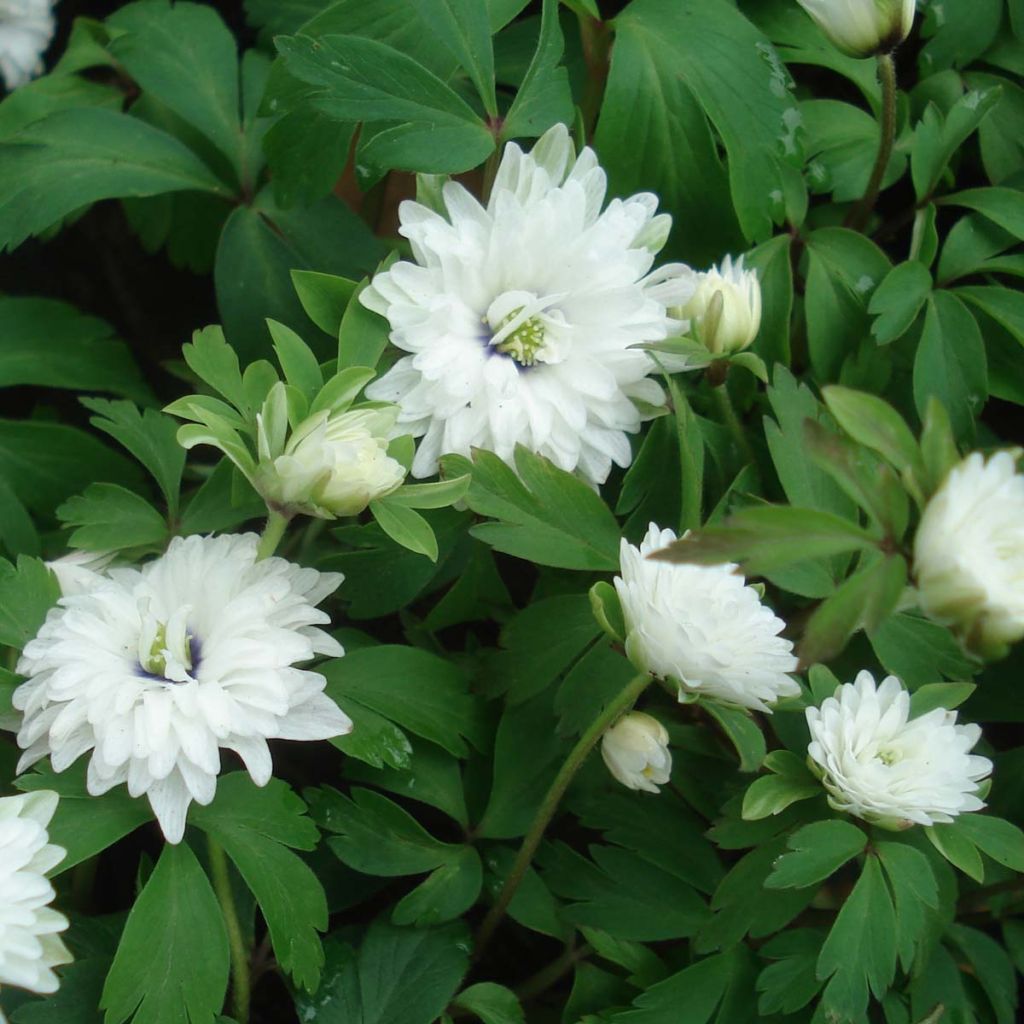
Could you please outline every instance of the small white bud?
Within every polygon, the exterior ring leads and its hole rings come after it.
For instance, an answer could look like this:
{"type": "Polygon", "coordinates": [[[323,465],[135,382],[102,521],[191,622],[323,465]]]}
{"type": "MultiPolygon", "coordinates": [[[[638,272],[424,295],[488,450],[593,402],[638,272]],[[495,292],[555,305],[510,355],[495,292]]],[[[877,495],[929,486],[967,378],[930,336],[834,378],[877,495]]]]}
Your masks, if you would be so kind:
{"type": "Polygon", "coordinates": [[[660,785],[669,781],[671,771],[672,757],[668,747],[669,736],[663,725],[651,716],[640,712],[629,712],[604,734],[601,751],[605,764],[616,779],[630,789],[658,793],[660,785]]]}
{"type": "Polygon", "coordinates": [[[911,30],[916,10],[916,0],[797,0],[806,12],[813,18],[835,46],[850,56],[861,58],[889,52],[906,39],[911,30]]]}
{"type": "Polygon", "coordinates": [[[755,340],[760,327],[762,311],[761,289],[756,272],[744,268],[742,256],[734,263],[728,255],[720,265],[697,275],[695,289],[686,304],[671,311],[679,319],[689,321],[691,334],[714,356],[727,356],[744,350],[755,340]]]}
{"type": "Polygon", "coordinates": [[[391,493],[404,482],[406,469],[387,454],[388,438],[397,418],[397,407],[354,409],[332,417],[326,411],[311,417],[299,426],[289,440],[283,453],[274,459],[261,462],[256,475],[257,489],[270,504],[289,511],[327,519],[359,514],[374,500],[391,493]]]}
{"type": "Polygon", "coordinates": [[[1024,476],[1016,471],[1016,456],[1004,450],[986,459],[975,451],[953,469],[925,507],[914,542],[914,571],[921,607],[930,617],[955,629],[969,649],[988,659],[1003,656],[1009,645],[1024,637],[1024,476]]]}

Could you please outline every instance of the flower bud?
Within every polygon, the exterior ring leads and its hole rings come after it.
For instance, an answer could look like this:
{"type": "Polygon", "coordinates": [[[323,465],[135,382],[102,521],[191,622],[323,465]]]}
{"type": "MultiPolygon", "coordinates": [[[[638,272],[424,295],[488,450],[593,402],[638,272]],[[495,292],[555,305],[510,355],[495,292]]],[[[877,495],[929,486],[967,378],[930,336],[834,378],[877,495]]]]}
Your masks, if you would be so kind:
{"type": "Polygon", "coordinates": [[[690,321],[691,334],[714,356],[725,356],[745,350],[755,339],[760,327],[762,307],[761,289],[756,272],[744,269],[742,256],[735,263],[727,256],[720,265],[697,275],[695,290],[686,304],[672,311],[678,318],[690,321]]]}
{"type": "Polygon", "coordinates": [[[296,429],[281,455],[258,466],[256,477],[257,489],[269,504],[288,511],[328,519],[359,514],[374,500],[391,493],[404,482],[406,469],[387,454],[388,436],[396,421],[398,410],[392,406],[383,408],[362,408],[331,416],[325,411],[309,418],[296,429]]]}
{"type": "Polygon", "coordinates": [[[1024,477],[1016,471],[1016,456],[1004,450],[986,460],[976,451],[954,468],[924,509],[914,543],[914,570],[921,608],[932,618],[954,628],[969,649],[987,659],[1005,655],[1010,644],[1024,637],[1024,477]]]}
{"type": "Polygon", "coordinates": [[[835,46],[848,55],[859,58],[890,52],[910,34],[916,10],[916,0],[798,0],[802,7],[813,18],[835,46]]]}
{"type": "Polygon", "coordinates": [[[629,789],[658,793],[659,785],[669,782],[672,760],[668,745],[669,736],[663,725],[651,716],[638,712],[629,712],[604,734],[602,742],[602,757],[611,774],[629,789]]]}

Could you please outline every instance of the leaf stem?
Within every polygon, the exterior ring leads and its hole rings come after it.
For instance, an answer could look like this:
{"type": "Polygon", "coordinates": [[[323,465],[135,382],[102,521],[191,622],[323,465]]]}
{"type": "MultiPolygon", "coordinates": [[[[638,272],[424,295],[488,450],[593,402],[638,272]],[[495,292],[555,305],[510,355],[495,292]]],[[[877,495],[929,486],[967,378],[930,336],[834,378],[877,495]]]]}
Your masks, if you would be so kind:
{"type": "Polygon", "coordinates": [[[288,526],[290,518],[277,511],[270,509],[265,527],[258,544],[256,556],[257,561],[265,559],[274,554],[288,526]]]}
{"type": "Polygon", "coordinates": [[[227,859],[224,849],[212,836],[208,835],[208,850],[213,886],[220,904],[227,929],[231,959],[232,987],[232,1013],[238,1024],[248,1024],[250,1005],[250,975],[249,952],[245,944],[232,891],[227,859]]]}
{"type": "Polygon", "coordinates": [[[728,389],[727,384],[723,381],[719,386],[713,387],[712,392],[716,399],[724,424],[730,431],[744,459],[752,465],[756,462],[755,454],[741,422],[736,413],[728,389]]]}
{"type": "Polygon", "coordinates": [[[582,735],[567,757],[543,799],[529,828],[497,900],[490,909],[482,924],[477,936],[475,958],[480,958],[507,910],[559,805],[560,801],[576,774],[607,729],[632,706],[651,681],[651,675],[641,673],[634,677],[604,709],[582,735]]]}
{"type": "Polygon", "coordinates": [[[879,147],[875,162],[865,194],[852,210],[846,220],[846,226],[854,230],[861,230],[874,208],[891,158],[895,136],[897,83],[895,64],[892,53],[879,54],[877,60],[879,77],[882,89],[882,111],[879,147]]]}

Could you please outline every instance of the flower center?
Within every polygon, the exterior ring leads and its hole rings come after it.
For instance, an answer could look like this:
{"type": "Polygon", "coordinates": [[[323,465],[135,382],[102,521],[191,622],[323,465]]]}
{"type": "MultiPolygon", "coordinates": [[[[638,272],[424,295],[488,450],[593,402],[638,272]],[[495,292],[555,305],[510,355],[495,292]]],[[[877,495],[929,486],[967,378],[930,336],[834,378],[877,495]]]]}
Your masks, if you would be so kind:
{"type": "MultiPolygon", "coordinates": [[[[520,324],[502,340],[493,346],[496,351],[510,356],[522,366],[535,366],[537,353],[545,344],[545,326],[539,317],[534,316],[527,319],[520,324]]],[[[498,333],[523,313],[523,307],[519,307],[506,315],[498,325],[498,333]]]]}
{"type": "Polygon", "coordinates": [[[892,749],[879,749],[877,755],[884,765],[891,766],[903,759],[899,751],[892,749]]]}
{"type": "Polygon", "coordinates": [[[142,615],[138,646],[138,665],[143,675],[156,680],[178,683],[194,681],[194,671],[198,666],[198,641],[188,632],[187,619],[192,607],[187,606],[176,610],[166,621],[159,620],[144,607],[142,615]]]}

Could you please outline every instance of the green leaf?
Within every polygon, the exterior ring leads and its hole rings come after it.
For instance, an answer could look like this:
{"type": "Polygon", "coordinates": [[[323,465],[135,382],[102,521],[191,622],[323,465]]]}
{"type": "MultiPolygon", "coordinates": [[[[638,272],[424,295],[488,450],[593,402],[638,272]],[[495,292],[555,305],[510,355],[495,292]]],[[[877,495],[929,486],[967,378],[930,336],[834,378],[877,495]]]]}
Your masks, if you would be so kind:
{"type": "Polygon", "coordinates": [[[130,912],[100,1000],[107,1024],[122,1024],[130,1019],[136,1024],[180,1024],[185,1020],[209,1020],[223,1006],[229,971],[228,939],[221,911],[207,878],[188,845],[164,845],[157,865],[130,912]]]}
{"type": "Polygon", "coordinates": [[[413,733],[441,746],[457,757],[465,757],[468,752],[463,736],[476,736],[475,702],[469,692],[466,678],[456,664],[424,651],[406,646],[381,645],[352,651],[342,659],[333,660],[319,667],[328,680],[328,696],[350,697],[413,733]]]}
{"type": "Polygon", "coordinates": [[[392,502],[386,497],[370,502],[369,509],[375,520],[385,533],[397,543],[410,550],[426,556],[433,562],[437,562],[439,550],[436,538],[428,522],[412,508],[400,502],[392,502]]]}
{"type": "MultiPolygon", "coordinates": [[[[859,200],[866,191],[879,147],[880,133],[879,122],[869,113],[851,104],[829,99],[813,99],[802,102],[800,106],[806,138],[805,146],[810,163],[808,169],[809,186],[815,193],[830,192],[835,203],[859,200]]],[[[906,154],[898,147],[894,147],[884,174],[882,188],[886,189],[902,177],[906,167],[906,154]]]]}
{"type": "Polygon", "coordinates": [[[753,772],[758,770],[764,760],[766,749],[764,734],[753,717],[744,710],[730,707],[709,700],[702,703],[703,707],[718,723],[734,747],[740,759],[740,772],[753,772]]]}
{"type": "Polygon", "coordinates": [[[500,649],[489,659],[490,692],[496,695],[506,694],[510,704],[520,703],[543,691],[583,653],[600,634],[600,628],[593,616],[590,604],[584,594],[565,594],[534,600],[502,627],[500,649]]]}
{"type": "Polygon", "coordinates": [[[54,870],[54,874],[60,874],[93,857],[153,818],[148,800],[131,797],[125,787],[120,786],[98,797],[90,795],[86,788],[86,762],[82,760],[59,774],[54,773],[49,764],[37,765],[31,773],[18,777],[17,787],[24,791],[55,790],[61,798],[48,830],[51,842],[64,848],[68,854],[54,870]]]}
{"type": "Polygon", "coordinates": [[[898,554],[876,559],[869,565],[850,576],[837,591],[819,606],[809,620],[798,648],[801,666],[827,661],[842,650],[850,636],[859,628],[863,628],[870,633],[895,610],[905,590],[908,576],[908,567],[904,558],[898,554]]]}
{"type": "Polygon", "coordinates": [[[914,365],[914,397],[919,414],[923,417],[930,399],[936,397],[948,411],[954,434],[959,440],[968,440],[974,436],[974,419],[984,406],[988,393],[985,347],[977,323],[964,304],[954,295],[946,291],[938,291],[930,298],[924,326],[914,365]]]}
{"type": "Polygon", "coordinates": [[[310,867],[288,848],[311,851],[320,839],[315,824],[306,815],[306,806],[284,782],[273,778],[266,787],[258,788],[244,772],[234,772],[219,779],[216,800],[207,807],[194,805],[190,820],[221,844],[255,897],[266,920],[277,962],[302,989],[316,991],[324,958],[318,931],[327,930],[328,908],[322,886],[310,867]]]}
{"type": "Polygon", "coordinates": [[[439,866],[418,886],[396,903],[392,912],[392,922],[397,925],[429,926],[444,923],[460,917],[476,902],[483,884],[483,868],[479,853],[472,846],[462,845],[452,856],[439,866]]]}
{"type": "Polygon", "coordinates": [[[269,339],[265,321],[268,316],[288,326],[312,343],[321,360],[334,356],[332,345],[317,346],[324,339],[306,314],[293,286],[291,272],[299,268],[359,279],[380,260],[382,247],[366,224],[342,201],[331,194],[308,206],[284,209],[275,204],[271,187],[262,188],[250,205],[239,205],[228,218],[218,244],[214,272],[217,301],[227,339],[246,360],[269,353],[269,339]]]}
{"type": "Polygon", "coordinates": [[[132,462],[104,445],[91,435],[76,428],[42,420],[0,421],[0,478],[6,479],[16,497],[30,510],[49,518],[54,508],[67,498],[99,479],[133,488],[142,487],[142,476],[132,462]]]}
{"type": "Polygon", "coordinates": [[[161,546],[167,542],[168,525],[163,516],[145,499],[117,485],[109,484],[92,484],[82,495],[70,498],[57,509],[55,515],[65,524],[76,528],[69,539],[70,546],[93,551],[117,550],[134,547],[161,546]]]}
{"type": "Polygon", "coordinates": [[[294,287],[305,312],[320,329],[332,337],[337,337],[343,317],[358,287],[356,282],[344,277],[307,270],[291,270],[291,276],[294,287]]]}
{"type": "Polygon", "coordinates": [[[950,934],[953,940],[966,956],[973,974],[984,991],[994,1011],[997,1024],[1013,1024],[1017,1021],[1018,991],[1018,981],[1013,963],[1000,944],[982,931],[957,924],[950,927],[950,934]]]}
{"type": "Polygon", "coordinates": [[[494,71],[494,57],[491,39],[491,24],[487,6],[473,0],[416,0],[422,18],[430,24],[441,40],[469,75],[488,115],[493,118],[498,115],[494,71]]]}
{"type": "Polygon", "coordinates": [[[228,190],[197,156],[174,137],[126,114],[95,108],[61,111],[30,125],[0,144],[0,251],[14,248],[31,235],[38,235],[68,215],[101,199],[148,196],[191,189],[228,197],[228,190]]]}
{"type": "Polygon", "coordinates": [[[21,555],[15,565],[0,558],[0,645],[8,646],[21,650],[35,635],[45,619],[49,609],[55,605],[61,593],[56,580],[41,560],[21,555]]]}
{"type": "Polygon", "coordinates": [[[918,202],[933,194],[948,163],[985,117],[1000,100],[1000,89],[994,88],[982,91],[972,89],[956,102],[944,116],[934,103],[929,103],[914,133],[911,151],[911,171],[918,202]]]}
{"type": "Polygon", "coordinates": [[[321,390],[324,383],[318,360],[306,343],[291,328],[268,318],[267,325],[274,342],[274,349],[288,383],[295,387],[310,403],[321,390]]]}
{"type": "Polygon", "coordinates": [[[890,263],[884,252],[864,235],[844,228],[826,227],[815,230],[807,239],[809,262],[805,294],[805,309],[811,362],[819,381],[837,380],[844,363],[870,333],[870,317],[866,308],[872,292],[891,270],[890,263]]]}
{"type": "Polygon", "coordinates": [[[954,709],[968,699],[977,687],[970,683],[933,683],[922,686],[914,691],[911,697],[910,709],[912,718],[917,718],[936,708],[954,709]]]}
{"type": "Polygon", "coordinates": [[[742,816],[745,820],[754,821],[778,814],[794,803],[820,795],[822,791],[821,785],[808,771],[802,776],[780,775],[771,775],[758,778],[748,788],[744,796],[742,808],[742,816]]]}
{"type": "Polygon", "coordinates": [[[142,401],[151,401],[151,392],[141,375],[129,348],[116,337],[111,326],[102,320],[81,313],[70,305],[57,300],[0,296],[0,331],[4,339],[0,359],[0,387],[27,385],[107,392],[142,401]]]}
{"type": "Polygon", "coordinates": [[[1012,188],[1001,187],[971,189],[941,197],[941,204],[945,204],[965,207],[982,214],[1001,228],[1015,236],[1019,240],[1024,240],[1024,193],[1012,188]]]}
{"type": "Polygon", "coordinates": [[[486,1024],[525,1024],[525,1016],[516,996],[509,988],[490,982],[480,982],[465,989],[454,999],[454,1005],[470,1013],[486,1024]]]}
{"type": "MultiPolygon", "coordinates": [[[[790,92],[790,79],[770,42],[733,5],[692,0],[634,0],[616,19],[616,47],[625,45],[636,58],[643,52],[661,81],[679,78],[696,99],[725,144],[734,206],[746,237],[763,238],[770,233],[772,220],[781,216],[781,203],[772,197],[783,194],[786,161],[797,154],[796,130],[800,118],[790,92]],[[753,148],[761,157],[754,162],[748,158],[753,148]]],[[[638,134],[648,131],[649,116],[629,127],[638,134]]],[[[669,116],[679,92],[674,86],[665,101],[669,116]]],[[[691,110],[686,111],[687,120],[694,121],[691,110]]]]}
{"type": "Polygon", "coordinates": [[[382,167],[438,173],[458,173],[480,164],[494,149],[494,137],[473,111],[448,85],[413,58],[384,43],[352,35],[325,35],[315,41],[305,36],[279,37],[274,41],[290,74],[319,89],[312,102],[314,106],[343,122],[396,122],[400,126],[378,134],[364,152],[368,159],[382,167]]]}
{"type": "Polygon", "coordinates": [[[826,512],[780,506],[759,505],[745,508],[729,517],[723,526],[709,527],[675,542],[665,549],[652,555],[657,560],[711,564],[733,561],[740,563],[747,575],[756,575],[811,558],[876,547],[877,542],[869,533],[851,521],[826,512]]]}
{"type": "Polygon", "coordinates": [[[459,761],[442,748],[422,740],[417,740],[415,746],[407,744],[411,754],[400,767],[378,765],[374,767],[352,764],[345,765],[346,778],[380,787],[403,797],[423,803],[442,811],[464,827],[468,827],[469,819],[459,761]]]}
{"type": "Polygon", "coordinates": [[[634,1000],[633,1008],[615,1013],[611,1020],[616,1024],[707,1024],[724,995],[736,968],[736,953],[728,952],[705,958],[653,985],[634,1000]]]}
{"type": "Polygon", "coordinates": [[[874,849],[889,881],[896,913],[897,946],[901,963],[906,971],[910,972],[918,950],[928,942],[930,929],[928,911],[938,909],[940,900],[937,883],[929,859],[918,850],[904,843],[883,841],[874,843],[874,849]]]}
{"type": "Polygon", "coordinates": [[[518,138],[531,138],[539,136],[556,123],[571,121],[572,99],[567,69],[560,65],[564,44],[559,18],[557,0],[542,0],[540,29],[535,52],[502,126],[501,136],[503,140],[518,138]]]}
{"type": "Polygon", "coordinates": [[[370,926],[357,953],[335,941],[327,946],[328,960],[321,988],[312,996],[297,994],[296,1006],[300,1019],[344,1022],[348,1024],[432,1024],[443,1012],[455,994],[469,965],[469,942],[462,925],[420,929],[401,928],[378,920],[370,926]]]}
{"type": "Polygon", "coordinates": [[[897,676],[913,689],[941,678],[956,680],[973,675],[980,668],[966,656],[948,629],[922,617],[905,613],[900,613],[891,617],[869,636],[874,651],[887,672],[897,676]]]}
{"type": "Polygon", "coordinates": [[[828,408],[840,426],[856,441],[877,452],[890,462],[907,481],[921,475],[922,466],[920,453],[912,432],[898,412],[884,400],[873,395],[832,384],[822,390],[828,408]]]}
{"type": "Polygon", "coordinates": [[[863,851],[868,839],[865,832],[851,823],[841,820],[827,820],[813,823],[802,828],[788,838],[787,845],[794,852],[786,854],[774,863],[772,872],[764,883],[767,888],[802,888],[823,882],[851,859],[863,851]]]}
{"type": "Polygon", "coordinates": [[[598,581],[589,591],[590,605],[595,618],[609,639],[617,643],[623,643],[627,632],[620,600],[614,587],[606,581],[598,581]]]}
{"type": "Polygon", "coordinates": [[[360,300],[360,295],[369,284],[369,279],[364,279],[359,285],[347,307],[339,328],[338,365],[340,369],[353,366],[376,367],[388,342],[390,328],[388,320],[367,308],[360,300]]]}
{"type": "Polygon", "coordinates": [[[705,903],[691,887],[676,876],[634,853],[615,846],[594,846],[590,848],[593,863],[562,844],[541,854],[542,876],[556,894],[573,901],[564,910],[565,917],[576,925],[597,928],[619,938],[643,942],[693,936],[707,917],[705,903]]]}
{"type": "Polygon", "coordinates": [[[99,399],[82,399],[82,404],[95,414],[90,420],[91,425],[113,437],[127,449],[151,474],[161,489],[171,518],[177,515],[180,483],[186,457],[176,438],[177,426],[172,418],[150,409],[139,411],[131,402],[99,399]]]}
{"type": "Polygon", "coordinates": [[[330,742],[350,757],[360,760],[378,769],[386,765],[403,771],[409,766],[412,747],[405,733],[389,720],[350,698],[335,694],[334,698],[343,711],[353,720],[354,728],[346,735],[333,738],[330,742]]]}
{"type": "Polygon", "coordinates": [[[142,89],[208,138],[228,160],[239,182],[245,174],[240,106],[238,56],[234,38],[214,8],[196,3],[181,2],[172,4],[159,1],[123,7],[110,21],[118,30],[109,47],[112,55],[142,89]]]}
{"type": "Polygon", "coordinates": [[[932,290],[932,277],[924,266],[915,259],[894,267],[875,291],[869,303],[868,312],[877,317],[872,325],[871,332],[879,344],[887,344],[900,338],[909,330],[932,290]]]}
{"type": "Polygon", "coordinates": [[[925,829],[925,835],[938,852],[952,864],[980,884],[984,879],[984,866],[977,848],[967,832],[959,829],[954,825],[938,824],[925,829]]]}
{"type": "Polygon", "coordinates": [[[449,480],[418,484],[406,484],[386,497],[389,505],[399,505],[416,509],[433,509],[445,507],[459,501],[468,490],[472,477],[469,474],[449,480]]]}
{"type": "Polygon", "coordinates": [[[474,526],[471,533],[497,550],[545,565],[571,569],[615,570],[618,566],[619,528],[614,516],[598,495],[580,479],[556,467],[546,459],[519,446],[514,457],[519,476],[493,453],[475,449],[472,462],[457,456],[447,456],[442,463],[444,477],[449,478],[472,472],[472,483],[464,501],[473,511],[499,521],[474,526]]]}
{"type": "Polygon", "coordinates": [[[859,880],[840,910],[818,958],[817,973],[820,980],[830,979],[822,1001],[828,1009],[840,1014],[840,1019],[850,1018],[855,1019],[867,1009],[869,987],[876,998],[881,998],[893,980],[896,963],[896,924],[893,906],[877,857],[870,856],[866,860],[859,880]]]}
{"type": "Polygon", "coordinates": [[[528,701],[507,707],[502,715],[494,742],[493,779],[488,801],[476,831],[482,838],[507,839],[524,835],[568,750],[568,744],[555,728],[555,719],[550,692],[541,692],[528,701]]]}
{"type": "Polygon", "coordinates": [[[953,827],[957,830],[979,849],[998,863],[1016,872],[1024,872],[1024,832],[1014,824],[1001,818],[986,814],[968,813],[958,816],[953,827]]]}

